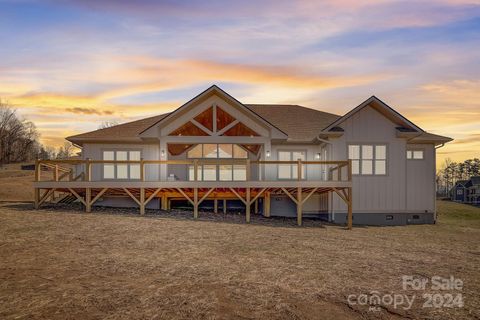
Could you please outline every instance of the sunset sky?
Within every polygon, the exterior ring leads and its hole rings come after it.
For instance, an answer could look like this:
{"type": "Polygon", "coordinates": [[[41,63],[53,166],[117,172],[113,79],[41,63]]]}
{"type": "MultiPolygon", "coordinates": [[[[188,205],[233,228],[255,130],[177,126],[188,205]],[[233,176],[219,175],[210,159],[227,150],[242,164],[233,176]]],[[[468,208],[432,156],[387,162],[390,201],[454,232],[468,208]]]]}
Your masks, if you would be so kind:
{"type": "Polygon", "coordinates": [[[66,136],[96,129],[102,121],[124,122],[173,110],[212,84],[216,84],[244,103],[275,103],[298,104],[342,115],[374,94],[427,131],[456,139],[438,151],[438,162],[447,157],[457,161],[480,156],[480,0],[394,1],[374,0],[282,1],[184,1],[70,0],[56,1],[0,0],[0,98],[14,106],[21,115],[34,122],[40,130],[42,143],[60,146],[66,136]]]}

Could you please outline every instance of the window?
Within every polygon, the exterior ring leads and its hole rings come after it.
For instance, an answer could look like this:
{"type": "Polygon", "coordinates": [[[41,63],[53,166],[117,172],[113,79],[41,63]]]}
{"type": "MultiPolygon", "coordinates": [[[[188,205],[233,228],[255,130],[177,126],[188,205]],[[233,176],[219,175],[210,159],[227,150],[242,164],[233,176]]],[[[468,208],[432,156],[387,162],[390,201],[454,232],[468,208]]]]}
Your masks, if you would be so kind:
{"type": "Polygon", "coordinates": [[[352,160],[352,174],[357,175],[386,175],[386,171],[387,151],[386,145],[348,145],[348,158],[352,160]]]}
{"type": "MultiPolygon", "coordinates": [[[[192,159],[248,159],[248,152],[240,146],[235,144],[199,144],[187,151],[187,157],[192,159]]],[[[226,164],[226,165],[209,164],[207,165],[199,165],[198,168],[197,177],[199,181],[246,181],[246,165],[237,164],[233,165],[226,164]]],[[[194,170],[193,165],[190,165],[188,169],[189,178],[190,182],[194,180],[194,170]]]]}
{"type": "MultiPolygon", "coordinates": [[[[110,164],[108,163],[103,165],[103,179],[140,179],[140,164],[110,164]]],[[[103,160],[126,161],[139,161],[141,158],[141,151],[131,151],[120,150],[116,151],[103,151],[103,160]]]]}
{"type": "Polygon", "coordinates": [[[457,195],[463,195],[463,189],[457,189],[457,195]]]}
{"type": "Polygon", "coordinates": [[[420,160],[424,159],[424,150],[407,150],[406,155],[407,159],[411,160],[412,159],[416,160],[420,160]]]}
{"type": "MultiPolygon", "coordinates": [[[[298,164],[278,164],[278,179],[298,179],[298,164]]],[[[299,160],[306,161],[306,151],[278,151],[278,161],[295,161],[299,160]]],[[[305,165],[302,165],[302,174],[301,179],[305,179],[305,165]]]]}

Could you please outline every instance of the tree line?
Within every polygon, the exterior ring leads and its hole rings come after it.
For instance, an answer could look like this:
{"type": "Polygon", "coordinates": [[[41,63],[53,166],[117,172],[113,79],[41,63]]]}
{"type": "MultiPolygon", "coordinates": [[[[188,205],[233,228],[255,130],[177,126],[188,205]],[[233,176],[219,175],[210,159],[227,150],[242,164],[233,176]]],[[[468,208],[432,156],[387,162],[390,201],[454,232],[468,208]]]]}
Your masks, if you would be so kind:
{"type": "Polygon", "coordinates": [[[11,163],[30,161],[36,159],[46,159],[65,158],[70,156],[74,149],[72,145],[68,143],[58,149],[51,147],[42,145],[39,141],[39,134],[37,129],[33,122],[27,120],[20,117],[14,109],[6,103],[0,100],[0,165],[11,163]]]}
{"type": "Polygon", "coordinates": [[[480,175],[480,158],[474,158],[472,159],[468,159],[462,162],[454,162],[450,159],[446,159],[442,169],[437,173],[437,183],[438,189],[441,194],[446,195],[448,192],[455,184],[459,180],[467,180],[471,177],[480,175]]]}

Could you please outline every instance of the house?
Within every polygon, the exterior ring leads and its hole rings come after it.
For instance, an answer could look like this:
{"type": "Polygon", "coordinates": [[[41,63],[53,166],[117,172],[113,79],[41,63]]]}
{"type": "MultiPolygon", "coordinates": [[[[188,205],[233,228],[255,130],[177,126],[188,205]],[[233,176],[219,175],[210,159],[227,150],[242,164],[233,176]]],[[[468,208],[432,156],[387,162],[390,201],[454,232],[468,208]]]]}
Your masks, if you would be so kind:
{"type": "Polygon", "coordinates": [[[468,181],[465,186],[466,190],[466,198],[465,202],[471,204],[476,205],[480,205],[480,176],[472,176],[468,181]]]}
{"type": "Polygon", "coordinates": [[[467,198],[467,187],[466,187],[469,182],[469,180],[457,180],[455,184],[450,190],[449,192],[450,196],[450,200],[457,202],[462,202],[460,203],[466,202],[467,198]]]}
{"type": "Polygon", "coordinates": [[[75,165],[75,172],[54,175],[53,181],[40,181],[39,174],[34,185],[37,207],[55,192],[65,192],[73,195],[84,204],[87,212],[94,206],[138,206],[142,214],[146,208],[164,210],[186,203],[192,206],[194,217],[198,216],[200,207],[207,204],[216,212],[220,210],[226,211],[230,204],[239,203],[244,207],[246,222],[250,220],[251,212],[268,216],[296,217],[300,225],[304,216],[324,217],[335,224],[401,225],[416,223],[434,223],[436,219],[435,196],[435,150],[453,139],[426,132],[373,95],[343,116],[294,105],[275,105],[243,104],[215,84],[172,112],[66,138],[82,149],[82,159],[68,162],[45,160],[38,162],[38,166],[45,165],[63,169],[62,164],[75,165]]]}

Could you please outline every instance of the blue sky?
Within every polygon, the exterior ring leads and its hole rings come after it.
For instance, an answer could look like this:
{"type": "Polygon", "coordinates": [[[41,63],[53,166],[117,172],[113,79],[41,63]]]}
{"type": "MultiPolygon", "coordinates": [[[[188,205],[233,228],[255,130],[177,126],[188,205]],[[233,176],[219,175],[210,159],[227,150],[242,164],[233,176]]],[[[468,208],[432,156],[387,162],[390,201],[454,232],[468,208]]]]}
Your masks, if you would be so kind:
{"type": "Polygon", "coordinates": [[[247,103],[294,103],[342,115],[373,93],[420,126],[432,132],[454,137],[455,141],[439,151],[439,160],[448,157],[458,160],[480,154],[480,1],[463,0],[411,1],[355,1],[351,0],[303,1],[125,1],[64,0],[58,1],[0,0],[0,97],[16,107],[19,113],[36,123],[41,132],[43,143],[60,145],[64,136],[95,129],[104,120],[123,122],[172,110],[215,82],[241,101],[247,103]]]}

